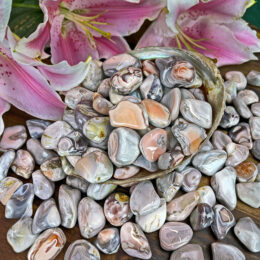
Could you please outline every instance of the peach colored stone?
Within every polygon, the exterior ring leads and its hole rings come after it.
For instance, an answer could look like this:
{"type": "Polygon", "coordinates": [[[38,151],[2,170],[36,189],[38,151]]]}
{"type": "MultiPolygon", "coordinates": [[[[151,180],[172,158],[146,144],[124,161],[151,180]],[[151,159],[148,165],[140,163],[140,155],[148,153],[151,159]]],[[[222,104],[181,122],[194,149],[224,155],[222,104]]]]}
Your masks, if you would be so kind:
{"type": "Polygon", "coordinates": [[[140,170],[140,168],[136,166],[132,165],[124,167],[121,168],[117,168],[115,171],[114,176],[115,179],[127,179],[137,174],[140,170]]]}
{"type": "Polygon", "coordinates": [[[237,178],[239,182],[253,182],[255,179],[258,173],[258,170],[254,162],[244,161],[235,167],[237,178]]]}
{"type": "Polygon", "coordinates": [[[103,115],[108,115],[110,109],[113,105],[112,103],[100,95],[101,94],[96,93],[93,96],[93,106],[94,110],[103,115]]]}

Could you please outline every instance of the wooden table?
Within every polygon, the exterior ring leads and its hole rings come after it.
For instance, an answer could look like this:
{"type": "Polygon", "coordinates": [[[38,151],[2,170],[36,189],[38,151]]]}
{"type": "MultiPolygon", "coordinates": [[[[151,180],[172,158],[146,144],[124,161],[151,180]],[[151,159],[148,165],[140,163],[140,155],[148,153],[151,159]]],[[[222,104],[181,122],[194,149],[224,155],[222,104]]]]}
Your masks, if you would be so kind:
{"type": "MultiPolygon", "coordinates": [[[[0,204],[0,260],[8,259],[13,260],[22,260],[26,259],[28,250],[25,252],[18,254],[14,253],[11,247],[7,242],[6,237],[7,230],[18,220],[9,220],[4,218],[4,206],[0,204]]],[[[211,253],[210,244],[217,241],[210,228],[208,228],[202,231],[194,232],[194,236],[190,243],[200,244],[203,249],[205,260],[211,259],[211,253]]],[[[233,212],[233,213],[237,221],[240,217],[251,216],[256,223],[260,228],[260,209],[254,209],[250,207],[238,200],[237,208],[233,212]]],[[[159,245],[158,232],[155,232],[147,235],[153,254],[152,259],[156,260],[161,259],[159,260],[169,259],[170,253],[162,250],[159,245]]],[[[9,112],[4,115],[4,119],[6,126],[10,126],[20,124],[25,124],[25,120],[31,118],[30,116],[14,108],[12,108],[9,112]]],[[[220,242],[234,245],[235,246],[242,250],[245,255],[247,260],[253,260],[260,259],[260,253],[254,254],[248,251],[236,238],[232,229],[228,234],[226,238],[220,242]]],[[[71,230],[63,228],[67,238],[67,242],[62,252],[58,255],[56,259],[62,260],[68,246],[74,241],[81,238],[78,226],[77,226],[71,230]]],[[[260,61],[252,61],[242,65],[232,66],[228,66],[221,68],[221,72],[224,73],[230,70],[239,70],[247,74],[251,69],[260,70],[260,61]]],[[[120,249],[117,254],[111,255],[101,255],[101,258],[105,260],[119,260],[134,259],[127,255],[120,249]]],[[[203,177],[199,186],[208,185],[210,178],[208,177],[203,177]]],[[[34,204],[34,212],[41,202],[41,200],[35,197],[34,204]]],[[[260,96],[260,88],[254,88],[260,96]]],[[[55,199],[57,203],[57,187],[56,189],[55,199]]],[[[62,183],[60,182],[55,185],[58,186],[62,183]]],[[[15,174],[9,174],[13,176],[15,174]]],[[[93,239],[89,240],[93,242],[93,239]]]]}

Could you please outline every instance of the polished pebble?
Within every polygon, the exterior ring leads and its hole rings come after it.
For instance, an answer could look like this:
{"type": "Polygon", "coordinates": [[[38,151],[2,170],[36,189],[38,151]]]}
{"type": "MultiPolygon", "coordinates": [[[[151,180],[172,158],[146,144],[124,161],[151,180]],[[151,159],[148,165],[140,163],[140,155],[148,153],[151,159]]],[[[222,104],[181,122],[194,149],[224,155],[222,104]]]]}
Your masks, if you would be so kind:
{"type": "Polygon", "coordinates": [[[249,72],[247,76],[248,83],[254,86],[260,86],[260,72],[255,70],[253,70],[249,72]]]}
{"type": "Polygon", "coordinates": [[[188,192],[196,190],[200,182],[202,176],[201,172],[196,169],[191,167],[187,167],[181,172],[184,176],[183,180],[182,189],[186,192],[188,192]]]}
{"type": "Polygon", "coordinates": [[[19,179],[12,177],[6,177],[0,181],[0,202],[4,205],[6,205],[7,201],[11,198],[14,193],[23,183],[19,179]]]}
{"type": "Polygon", "coordinates": [[[154,172],[158,171],[158,166],[157,162],[151,162],[146,159],[143,155],[140,155],[135,161],[133,164],[134,165],[144,169],[150,172],[154,172]]]}
{"type": "Polygon", "coordinates": [[[247,80],[245,76],[242,72],[238,71],[230,71],[225,74],[226,81],[227,80],[234,82],[237,90],[242,90],[246,88],[247,84],[247,80]]]}
{"type": "Polygon", "coordinates": [[[147,78],[150,75],[157,75],[158,77],[159,73],[159,72],[154,62],[150,60],[146,60],[142,61],[142,67],[143,73],[147,78]]]}
{"type": "Polygon", "coordinates": [[[109,96],[109,91],[111,88],[110,82],[110,78],[105,78],[105,80],[104,78],[98,87],[97,92],[97,93],[101,95],[105,98],[108,98],[109,96]]]}
{"type": "Polygon", "coordinates": [[[253,182],[255,179],[258,173],[258,169],[255,163],[248,161],[244,161],[235,167],[236,172],[237,176],[237,180],[240,182],[253,182]]]}
{"type": "Polygon", "coordinates": [[[194,97],[198,100],[205,101],[205,95],[202,89],[200,88],[192,88],[188,90],[194,95],[194,97]]]}
{"type": "Polygon", "coordinates": [[[179,150],[176,149],[177,147],[171,152],[166,152],[161,155],[160,156],[158,160],[158,165],[159,169],[163,170],[170,169],[180,164],[183,160],[185,156],[184,155],[181,151],[181,149],[179,150]]]}
{"type": "Polygon", "coordinates": [[[240,119],[240,117],[237,111],[236,110],[233,106],[226,106],[225,110],[224,108],[224,113],[221,120],[220,125],[221,127],[225,129],[228,128],[235,126],[239,123],[240,119]]]}
{"type": "Polygon", "coordinates": [[[140,168],[136,166],[132,165],[128,165],[130,166],[126,166],[121,168],[117,168],[114,173],[114,176],[112,176],[116,179],[122,180],[130,178],[136,175],[140,170],[140,168]]]}
{"type": "Polygon", "coordinates": [[[260,117],[260,102],[258,102],[251,105],[251,112],[252,112],[254,116],[260,117]]]}
{"type": "Polygon", "coordinates": [[[180,88],[181,94],[181,98],[182,100],[187,99],[195,99],[195,97],[189,90],[184,88],[180,88]]]}
{"type": "Polygon", "coordinates": [[[10,167],[15,158],[16,153],[12,150],[10,150],[3,153],[0,158],[0,180],[2,180],[6,177],[10,167]]]}
{"type": "MultiPolygon", "coordinates": [[[[109,99],[112,104],[117,105],[119,102],[123,100],[124,96],[120,94],[119,94],[111,87],[109,91],[109,99]]],[[[109,80],[110,82],[110,79],[109,80]]]]}
{"type": "Polygon", "coordinates": [[[249,119],[250,131],[251,129],[252,138],[255,140],[259,140],[260,138],[260,117],[252,117],[249,119]]]}
{"type": "Polygon", "coordinates": [[[188,244],[178,249],[171,254],[170,260],[204,260],[204,258],[203,251],[201,246],[197,244],[188,244]]]}
{"type": "Polygon", "coordinates": [[[245,102],[241,99],[238,97],[237,97],[233,99],[233,104],[235,108],[241,117],[246,118],[244,119],[249,119],[252,115],[252,114],[249,108],[245,102]]]}
{"type": "Polygon", "coordinates": [[[228,135],[223,132],[219,130],[217,130],[213,133],[212,138],[212,143],[215,149],[224,150],[224,149],[226,146],[228,144],[232,142],[232,140],[228,135]]]}
{"type": "Polygon", "coordinates": [[[66,184],[74,188],[79,190],[83,193],[86,193],[87,189],[89,185],[89,183],[82,178],[75,176],[74,176],[71,175],[66,177],[66,184]]]}
{"type": "Polygon", "coordinates": [[[102,200],[104,199],[117,188],[117,185],[113,184],[102,184],[104,183],[98,184],[94,184],[90,183],[87,189],[87,196],[95,200],[102,200]]]}
{"type": "Polygon", "coordinates": [[[246,260],[246,258],[242,251],[240,250],[236,247],[232,245],[216,242],[215,242],[211,244],[211,248],[213,259],[214,260],[231,260],[229,259],[238,260],[246,260]]]}
{"type": "Polygon", "coordinates": [[[226,147],[226,151],[228,156],[226,161],[225,164],[227,166],[232,166],[234,167],[238,165],[247,159],[249,155],[249,148],[243,145],[233,143],[229,143],[226,147]]]}
{"type": "Polygon", "coordinates": [[[248,89],[244,89],[246,90],[242,90],[238,92],[238,98],[245,102],[246,105],[249,105],[255,103],[259,101],[259,98],[256,92],[252,90],[248,89]]]}
{"type": "Polygon", "coordinates": [[[159,79],[157,75],[153,74],[149,75],[148,75],[146,79],[143,82],[140,87],[141,94],[144,99],[146,99],[148,98],[152,100],[159,101],[162,99],[163,95],[163,88],[159,79]]]}
{"type": "Polygon", "coordinates": [[[251,151],[254,157],[258,160],[260,160],[260,140],[255,140],[257,141],[254,141],[252,150],[251,151]]]}
{"type": "Polygon", "coordinates": [[[237,92],[236,83],[233,81],[228,80],[224,82],[226,97],[226,102],[227,104],[231,104],[233,100],[237,97],[237,92]]]}
{"type": "Polygon", "coordinates": [[[205,203],[211,206],[212,208],[216,203],[216,198],[215,194],[213,190],[210,186],[204,186],[200,187],[197,191],[199,194],[199,203],[205,203]]]}
{"type": "Polygon", "coordinates": [[[109,113],[110,108],[112,108],[113,104],[109,101],[100,95],[101,94],[95,93],[93,97],[93,106],[94,110],[103,115],[108,115],[109,113]]]}
{"type": "Polygon", "coordinates": [[[26,125],[27,127],[31,138],[41,138],[42,135],[47,126],[49,126],[51,123],[47,121],[43,120],[35,119],[31,119],[26,121],[26,125]]]}

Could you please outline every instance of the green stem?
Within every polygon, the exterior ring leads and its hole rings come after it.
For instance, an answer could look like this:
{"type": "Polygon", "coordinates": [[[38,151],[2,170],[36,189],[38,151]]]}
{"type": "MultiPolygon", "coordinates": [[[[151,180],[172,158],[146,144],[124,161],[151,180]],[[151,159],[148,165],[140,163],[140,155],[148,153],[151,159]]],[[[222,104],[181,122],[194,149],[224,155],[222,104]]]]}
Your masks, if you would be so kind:
{"type": "Polygon", "coordinates": [[[14,3],[13,2],[12,7],[16,8],[14,7],[28,8],[41,10],[39,6],[38,5],[28,4],[14,3]]]}

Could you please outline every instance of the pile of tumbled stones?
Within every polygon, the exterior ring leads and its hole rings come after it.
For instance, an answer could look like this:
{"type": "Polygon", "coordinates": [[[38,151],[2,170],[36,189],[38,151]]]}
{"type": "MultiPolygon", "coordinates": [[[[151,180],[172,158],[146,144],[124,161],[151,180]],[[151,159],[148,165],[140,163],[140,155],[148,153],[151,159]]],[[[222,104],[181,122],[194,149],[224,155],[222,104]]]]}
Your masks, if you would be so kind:
{"type": "MultiPolygon", "coordinates": [[[[183,259],[204,260],[201,246],[189,243],[194,232],[210,227],[218,240],[224,239],[232,226],[236,236],[247,249],[253,252],[260,252],[260,230],[250,217],[240,218],[237,223],[232,213],[237,203],[237,198],[254,208],[260,208],[260,165],[247,160],[250,149],[255,159],[260,160],[260,105],[259,98],[254,91],[246,89],[247,81],[252,85],[260,86],[260,73],[255,71],[249,73],[247,79],[241,72],[231,71],[226,74],[227,103],[220,127],[194,157],[189,165],[154,181],[148,181],[132,184],[125,193],[116,191],[117,185],[101,183],[112,177],[116,179],[126,179],[135,175],[142,169],[152,172],[169,168],[179,164],[185,157],[194,153],[206,137],[206,130],[212,126],[212,110],[201,89],[202,82],[193,66],[188,62],[175,57],[163,59],[141,61],[128,54],[123,54],[111,58],[102,63],[93,60],[89,74],[81,86],[72,89],[65,94],[66,109],[63,120],[52,123],[37,119],[27,120],[26,125],[31,138],[27,140],[27,129],[21,125],[9,127],[5,129],[0,142],[0,148],[4,152],[0,159],[0,201],[5,207],[5,217],[11,219],[20,219],[8,230],[7,239],[15,252],[23,252],[29,248],[28,259],[48,259],[54,259],[66,244],[66,238],[60,226],[71,229],[78,223],[83,239],[74,241],[67,249],[64,260],[87,259],[100,259],[99,249],[103,254],[112,254],[117,252],[120,246],[128,255],[141,259],[149,259],[153,254],[145,234],[159,230],[159,238],[162,249],[172,252],[171,259],[183,259]],[[52,197],[55,190],[55,182],[65,179],[67,183],[60,185],[58,195],[58,206],[52,197]],[[203,174],[211,177],[211,186],[198,187],[203,174]],[[32,218],[34,195],[43,200],[32,218]],[[16,178],[8,176],[9,168],[20,177],[16,178]],[[32,178],[32,183],[22,184],[21,177],[27,179],[32,178]],[[95,245],[86,240],[96,236],[95,245]],[[27,150],[19,149],[26,143],[27,150]],[[113,227],[104,228],[107,222],[113,227]],[[36,170],[35,165],[39,165],[41,170],[36,170]],[[179,189],[184,192],[180,196],[179,189]]],[[[244,255],[239,249],[231,245],[218,242],[211,244],[213,259],[245,259],[244,255]]]]}

